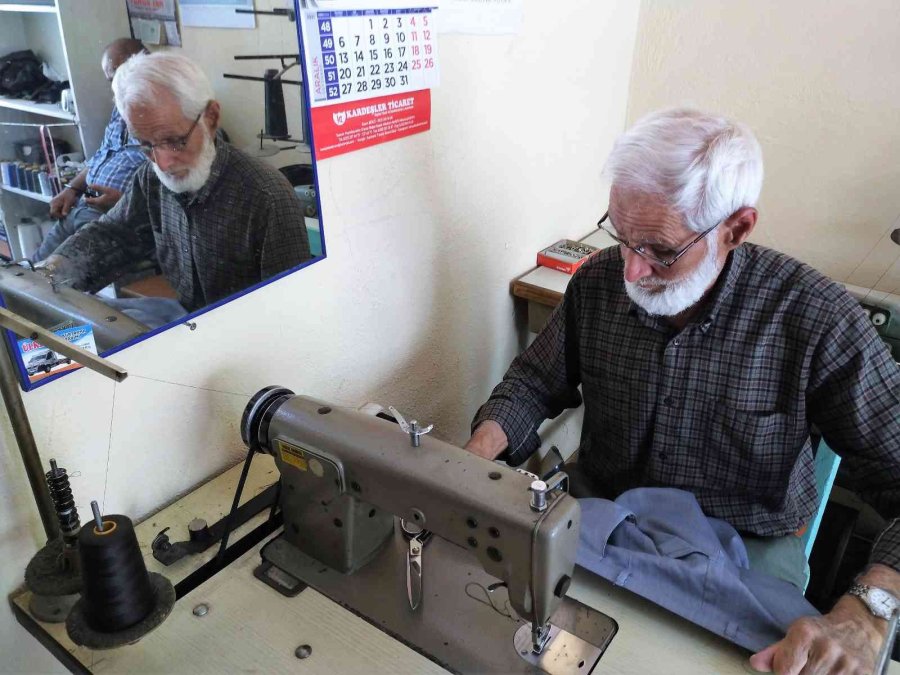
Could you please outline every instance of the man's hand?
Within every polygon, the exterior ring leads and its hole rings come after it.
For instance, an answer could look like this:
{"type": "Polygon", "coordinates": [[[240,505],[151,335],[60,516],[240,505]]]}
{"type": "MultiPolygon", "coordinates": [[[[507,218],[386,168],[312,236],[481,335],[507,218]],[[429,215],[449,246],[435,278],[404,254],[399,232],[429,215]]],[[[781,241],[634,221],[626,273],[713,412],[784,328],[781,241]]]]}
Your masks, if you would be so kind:
{"type": "MultiPolygon", "coordinates": [[[[750,664],[757,671],[774,672],[780,675],[797,675],[810,673],[837,674],[872,674],[887,631],[887,621],[874,616],[858,597],[844,595],[830,612],[820,617],[805,617],[791,624],[785,638],[751,657],[750,664]]],[[[860,582],[882,588],[896,594],[900,574],[885,566],[874,564],[868,572],[860,577],[860,582]]]]}
{"type": "Polygon", "coordinates": [[[97,185],[88,185],[90,189],[101,194],[96,197],[85,197],[85,202],[89,205],[101,211],[106,212],[110,210],[119,200],[122,196],[122,192],[116,189],[107,186],[97,185]]]}
{"type": "Polygon", "coordinates": [[[507,448],[508,440],[506,435],[499,423],[492,420],[486,420],[478,426],[470,439],[463,448],[474,454],[487,459],[495,459],[507,448]]]}
{"type": "Polygon", "coordinates": [[[56,254],[51,254],[34,266],[35,271],[48,275],[57,273],[66,263],[66,259],[64,256],[56,254]]]}
{"type": "Polygon", "coordinates": [[[70,188],[65,188],[56,196],[50,201],[50,214],[51,218],[58,220],[65,218],[79,199],[79,194],[74,190],[70,188]]]}

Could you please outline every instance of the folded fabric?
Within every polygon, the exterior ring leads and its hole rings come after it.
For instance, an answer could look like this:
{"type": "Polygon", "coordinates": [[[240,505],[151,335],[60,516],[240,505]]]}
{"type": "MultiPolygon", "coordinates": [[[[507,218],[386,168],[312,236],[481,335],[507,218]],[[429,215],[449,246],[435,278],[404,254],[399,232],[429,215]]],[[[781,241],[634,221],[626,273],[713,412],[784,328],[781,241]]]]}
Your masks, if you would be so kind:
{"type": "Polygon", "coordinates": [[[582,524],[577,564],[749,650],[757,651],[783,638],[789,625],[798,618],[820,614],[794,585],[767,574],[749,569],[747,553],[740,535],[724,520],[706,517],[692,493],[672,488],[639,488],[623,493],[615,502],[593,498],[579,500],[582,508],[582,524]]]}
{"type": "Polygon", "coordinates": [[[121,298],[113,299],[101,296],[96,296],[101,301],[153,329],[179,319],[189,312],[174,299],[154,297],[132,298],[121,298]]]}

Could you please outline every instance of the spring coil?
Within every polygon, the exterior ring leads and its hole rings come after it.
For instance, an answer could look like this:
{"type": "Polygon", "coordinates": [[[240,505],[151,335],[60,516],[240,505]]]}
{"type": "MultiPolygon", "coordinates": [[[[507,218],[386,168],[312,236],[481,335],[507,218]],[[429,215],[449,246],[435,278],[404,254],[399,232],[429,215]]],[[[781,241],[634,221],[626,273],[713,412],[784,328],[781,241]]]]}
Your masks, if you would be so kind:
{"type": "Polygon", "coordinates": [[[51,497],[56,509],[62,535],[65,537],[76,536],[80,527],[80,522],[69,481],[66,469],[57,467],[55,460],[51,460],[51,470],[45,474],[51,497]]]}

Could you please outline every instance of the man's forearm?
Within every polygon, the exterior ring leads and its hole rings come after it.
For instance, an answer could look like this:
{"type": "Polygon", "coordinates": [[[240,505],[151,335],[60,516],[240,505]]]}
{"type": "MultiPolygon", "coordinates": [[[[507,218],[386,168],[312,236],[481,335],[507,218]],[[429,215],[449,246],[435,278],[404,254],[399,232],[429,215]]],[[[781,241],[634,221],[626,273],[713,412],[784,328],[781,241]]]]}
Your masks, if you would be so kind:
{"type": "Polygon", "coordinates": [[[68,186],[76,189],[82,191],[87,187],[87,179],[88,169],[86,168],[80,172],[71,180],[69,181],[68,186]]]}
{"type": "Polygon", "coordinates": [[[465,447],[469,451],[479,456],[489,459],[495,459],[506,450],[508,443],[507,437],[500,424],[493,420],[484,420],[475,430],[465,447]]]}
{"type": "Polygon", "coordinates": [[[900,598],[900,572],[885,565],[877,564],[871,564],[857,577],[857,582],[866,585],[881,588],[888,591],[898,598],[900,598]]]}

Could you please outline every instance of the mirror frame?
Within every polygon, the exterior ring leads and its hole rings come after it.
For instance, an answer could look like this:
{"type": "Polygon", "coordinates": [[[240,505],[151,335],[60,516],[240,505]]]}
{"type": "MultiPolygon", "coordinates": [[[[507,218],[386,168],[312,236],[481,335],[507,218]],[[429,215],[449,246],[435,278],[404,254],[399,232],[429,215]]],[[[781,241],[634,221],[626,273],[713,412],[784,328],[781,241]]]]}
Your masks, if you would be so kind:
{"type": "MultiPolygon", "coordinates": [[[[174,321],[151,330],[108,350],[98,353],[103,357],[108,357],[175,327],[189,324],[192,320],[278,280],[301,271],[306,268],[327,258],[327,250],[317,160],[315,154],[314,132],[311,119],[309,82],[302,43],[302,28],[300,24],[300,0],[293,0],[297,35],[298,57],[302,76],[302,105],[303,109],[301,123],[308,137],[304,139],[309,146],[314,181],[322,251],[321,255],[246,288],[239,292],[221,299],[174,321]]],[[[42,387],[70,374],[81,370],[81,367],[47,376],[35,382],[31,382],[18,348],[18,341],[26,336],[20,336],[8,329],[4,329],[5,345],[17,369],[22,390],[27,391],[42,387]]],[[[5,307],[5,301],[0,294],[0,306],[5,307]]]]}

